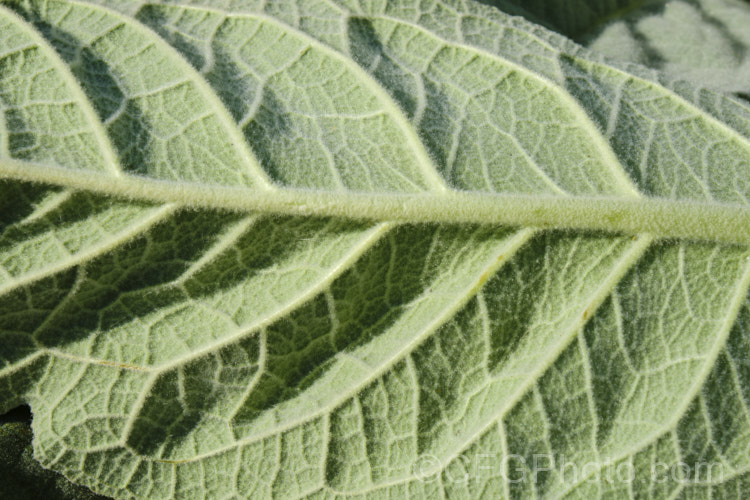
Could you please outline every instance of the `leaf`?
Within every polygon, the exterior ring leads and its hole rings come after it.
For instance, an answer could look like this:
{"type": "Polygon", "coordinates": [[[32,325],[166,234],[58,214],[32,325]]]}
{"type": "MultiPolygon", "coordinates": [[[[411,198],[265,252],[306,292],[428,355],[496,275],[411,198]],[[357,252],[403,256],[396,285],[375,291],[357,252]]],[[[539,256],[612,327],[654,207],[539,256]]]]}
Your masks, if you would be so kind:
{"type": "Polygon", "coordinates": [[[494,6],[510,14],[519,15],[573,39],[578,40],[607,23],[625,17],[634,12],[645,11],[656,6],[663,6],[666,0],[570,0],[563,2],[546,2],[542,0],[480,0],[481,3],[494,6]]]}
{"type": "Polygon", "coordinates": [[[21,495],[24,499],[35,500],[39,499],[66,500],[101,500],[105,498],[95,495],[84,487],[72,485],[61,475],[43,468],[33,457],[33,453],[31,445],[32,435],[29,425],[31,418],[27,407],[22,407],[0,417],[0,473],[4,479],[0,486],[0,494],[4,498],[17,498],[21,495]]]}
{"type": "Polygon", "coordinates": [[[650,0],[553,2],[517,2],[513,0],[487,0],[503,9],[506,1],[513,12],[541,23],[615,60],[638,63],[681,78],[699,82],[705,86],[747,97],[750,93],[750,59],[747,54],[750,47],[750,4],[744,0],[694,0],[660,1],[650,0]]]}
{"type": "Polygon", "coordinates": [[[626,73],[556,34],[473,2],[173,2],[4,1],[0,7],[1,200],[0,275],[0,412],[25,402],[32,406],[35,456],[43,464],[100,493],[120,498],[409,497],[489,497],[698,496],[743,497],[749,466],[747,396],[750,318],[750,108],[733,99],[633,67],[626,73]]]}
{"type": "Polygon", "coordinates": [[[745,96],[750,95],[750,58],[747,54],[750,47],[750,33],[747,28],[750,18],[750,4],[739,0],[702,0],[698,2],[679,1],[666,3],[657,9],[644,9],[586,35],[587,46],[617,59],[635,62],[695,81],[709,87],[745,96]]]}

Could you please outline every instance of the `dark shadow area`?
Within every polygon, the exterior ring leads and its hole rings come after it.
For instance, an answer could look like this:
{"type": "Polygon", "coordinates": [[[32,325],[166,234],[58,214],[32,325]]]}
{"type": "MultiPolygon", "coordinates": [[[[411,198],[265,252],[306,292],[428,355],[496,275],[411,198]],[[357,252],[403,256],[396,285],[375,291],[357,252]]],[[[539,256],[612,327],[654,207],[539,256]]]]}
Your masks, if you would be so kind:
{"type": "Polygon", "coordinates": [[[524,17],[531,22],[539,24],[570,38],[579,41],[593,31],[615,18],[619,19],[633,12],[639,12],[652,8],[662,8],[667,0],[614,0],[603,2],[598,2],[583,0],[555,1],[540,0],[478,0],[479,2],[496,8],[507,13],[524,17]]]}
{"type": "MultiPolygon", "coordinates": [[[[639,53],[631,62],[636,62],[658,70],[663,70],[670,61],[654,44],[649,35],[639,28],[641,22],[651,17],[663,16],[669,3],[665,0],[615,0],[607,2],[594,2],[582,0],[574,0],[566,2],[550,2],[542,0],[479,0],[480,2],[497,8],[507,13],[521,16],[532,22],[537,23],[585,45],[589,42],[597,39],[606,28],[615,22],[626,29],[631,39],[636,43],[639,53]]],[[[702,23],[711,28],[725,41],[730,48],[732,58],[738,66],[748,59],[747,47],[721,20],[707,10],[706,6],[698,0],[682,0],[672,4],[683,4],[691,7],[700,18],[702,23]]],[[[737,92],[738,97],[749,100],[746,95],[737,92]]],[[[746,5],[750,8],[750,2],[743,1],[746,5]]]]}
{"type": "Polygon", "coordinates": [[[188,364],[181,369],[175,369],[161,376],[154,386],[150,395],[141,409],[128,438],[128,445],[142,454],[155,454],[168,457],[204,421],[211,418],[218,405],[225,404],[227,398],[221,381],[225,379],[251,381],[257,370],[257,362],[259,354],[259,338],[255,335],[188,364]]]}
{"type": "Polygon", "coordinates": [[[650,67],[656,69],[662,69],[666,62],[667,62],[663,55],[653,45],[646,35],[637,27],[637,20],[631,18],[621,21],[626,27],[632,38],[638,43],[638,47],[641,53],[642,61],[638,61],[646,64],[650,67]]]}
{"type": "Polygon", "coordinates": [[[37,351],[38,347],[32,336],[58,304],[62,302],[75,283],[76,275],[76,270],[67,270],[50,277],[39,280],[30,286],[4,293],[0,301],[0,341],[2,346],[0,350],[0,367],[12,365],[31,355],[37,351]]]}
{"type": "MultiPolygon", "coordinates": [[[[262,94],[262,99],[253,117],[243,129],[243,133],[264,169],[273,180],[281,184],[297,187],[307,187],[300,183],[301,178],[289,177],[289,171],[279,164],[279,160],[296,156],[294,140],[296,135],[288,109],[270,88],[268,86],[254,90],[262,94]]],[[[304,172],[306,162],[303,155],[299,155],[299,165],[304,172]]],[[[228,65],[224,65],[225,70],[228,65]]]]}
{"type": "Polygon", "coordinates": [[[254,383],[253,389],[246,400],[235,402],[240,408],[232,423],[238,425],[249,423],[261,413],[280,403],[294,398],[325,374],[340,353],[362,345],[389,327],[399,316],[405,306],[425,289],[420,275],[427,267],[426,259],[435,229],[427,227],[404,227],[392,236],[381,241],[352,268],[334,282],[327,296],[319,295],[286,317],[266,328],[266,366],[261,374],[256,373],[260,347],[258,335],[248,336],[243,341],[194,362],[184,368],[180,376],[175,370],[160,378],[135,424],[130,445],[143,453],[152,453],[164,445],[163,454],[178,445],[218,403],[221,392],[219,381],[221,370],[230,369],[247,384],[254,383]],[[383,262],[391,262],[391,266],[383,266],[383,262]]]}
{"type": "MultiPolygon", "coordinates": [[[[216,239],[230,224],[245,216],[207,211],[182,211],[122,247],[86,263],[86,267],[69,269],[8,294],[0,302],[0,330],[4,331],[0,360],[5,364],[15,363],[36,351],[32,336],[43,345],[64,350],[66,345],[96,336],[94,343],[105,340],[108,331],[163,309],[202,300],[263,273],[274,272],[276,265],[288,259],[315,237],[363,230],[364,225],[340,220],[279,217],[260,220],[230,247],[179,287],[168,286],[216,243],[216,239]]],[[[393,306],[410,300],[419,289],[418,285],[394,284],[387,292],[383,290],[386,270],[381,268],[382,257],[369,259],[333,290],[343,302],[340,313],[349,324],[351,315],[357,319],[332,337],[322,341],[315,337],[329,334],[328,313],[318,310],[325,301],[315,298],[311,305],[269,330],[270,373],[278,373],[283,383],[283,392],[260,383],[254,406],[259,410],[296,393],[326,371],[325,362],[341,350],[366,340],[366,336],[391,321],[398,313],[383,316],[393,306]],[[355,286],[372,286],[370,290],[356,290],[357,295],[368,296],[370,304],[362,311],[349,296],[355,286]],[[367,283],[361,284],[357,274],[365,274],[367,283]]],[[[185,374],[195,373],[190,382],[191,402],[174,401],[176,372],[165,374],[157,384],[132,435],[148,439],[134,444],[138,450],[148,451],[168,440],[176,444],[195,427],[221,396],[205,366],[216,356],[210,355],[184,368],[185,374]],[[161,422],[156,428],[148,422],[161,422]]],[[[427,248],[423,244],[408,249],[409,263],[427,254],[427,248]]],[[[21,394],[34,377],[29,375],[15,383],[12,393],[21,394]]],[[[397,277],[410,268],[412,264],[402,263],[396,273],[397,277]]],[[[244,349],[257,351],[254,338],[244,349]]],[[[242,377],[248,380],[253,376],[248,370],[242,377]]],[[[252,361],[248,354],[246,366],[250,366],[252,361]]],[[[404,242],[409,247],[413,236],[404,242]]]]}
{"type": "Polygon", "coordinates": [[[155,226],[148,232],[116,250],[86,263],[85,267],[73,267],[5,294],[0,302],[0,330],[4,341],[0,350],[0,366],[17,362],[36,350],[33,337],[42,345],[64,349],[67,343],[79,341],[94,334],[132,320],[157,308],[186,298],[183,292],[157,287],[178,277],[193,261],[214,244],[215,238],[227,224],[238,219],[239,215],[206,211],[198,212],[184,211],[155,226]],[[145,300],[136,298],[141,293],[145,293],[145,300]]]}
{"type": "MultiPolygon", "coordinates": [[[[85,269],[72,269],[32,285],[28,295],[35,297],[54,296],[47,307],[37,307],[41,320],[47,320],[49,313],[54,314],[54,320],[45,324],[29,323],[24,330],[35,334],[40,342],[49,347],[61,347],[86,337],[97,331],[105,331],[149,312],[188,299],[183,292],[169,287],[159,288],[178,277],[196,260],[211,247],[227,225],[239,219],[241,215],[204,211],[183,211],[162,222],[126,245],[86,263],[85,269]]],[[[4,316],[0,313],[0,325],[4,316]]]]}
{"type": "MultiPolygon", "coordinates": [[[[230,53],[230,49],[217,42],[218,37],[226,20],[219,24],[212,36],[210,48],[213,58],[211,68],[206,68],[206,58],[201,52],[206,49],[199,39],[189,37],[172,26],[172,21],[168,16],[169,11],[181,12],[180,6],[160,5],[144,5],[138,11],[135,16],[138,21],[149,27],[162,38],[182,54],[185,58],[209,83],[236,121],[240,121],[244,115],[243,110],[248,107],[248,103],[253,102],[257,94],[263,91],[259,86],[259,82],[250,82],[247,75],[239,68],[231,62],[236,55],[230,53]]],[[[232,47],[235,51],[238,47],[232,47]]]]}
{"type": "MultiPolygon", "coordinates": [[[[195,307],[193,301],[206,301],[223,289],[234,287],[265,273],[274,273],[276,268],[306,246],[311,239],[361,231],[363,225],[340,220],[276,217],[259,221],[224,252],[194,274],[179,287],[169,285],[216,243],[214,239],[241,215],[185,211],[158,225],[145,235],[110,253],[87,263],[85,277],[76,270],[67,271],[34,285],[31,297],[46,297],[46,302],[32,310],[24,302],[26,294],[19,292],[3,299],[0,314],[0,328],[11,326],[20,338],[30,340],[32,334],[45,346],[64,348],[68,344],[95,336],[94,344],[106,341],[106,335],[113,329],[166,309],[195,307]]],[[[132,433],[135,448],[147,453],[164,443],[160,440],[178,442],[193,429],[218,401],[221,395],[207,366],[226,355],[237,346],[210,355],[183,368],[184,376],[194,373],[189,384],[190,402],[176,399],[177,371],[169,372],[158,381],[132,433]]],[[[15,351],[4,356],[10,359],[18,359],[34,347],[17,341],[15,351]]],[[[312,366],[301,364],[296,368],[299,377],[305,376],[312,366]]],[[[243,349],[252,350],[257,338],[252,336],[243,349]]],[[[255,360],[247,354],[242,365],[250,367],[255,360]]],[[[243,368],[242,378],[250,380],[252,370],[243,368]]],[[[339,346],[329,350],[332,356],[339,350],[339,346]]],[[[315,356],[313,366],[321,359],[315,356]]],[[[252,303],[245,308],[252,310],[252,303]]]]}
{"type": "Polygon", "coordinates": [[[267,369],[233,421],[239,425],[247,423],[265,410],[295,397],[318,380],[336,360],[337,354],[355,349],[386,331],[401,315],[409,304],[424,292],[436,278],[439,267],[429,260],[430,248],[434,240],[439,245],[449,246],[476,228],[443,228],[441,232],[430,226],[404,226],[382,240],[331,286],[329,297],[320,296],[267,329],[267,369]]]}
{"type": "MultiPolygon", "coordinates": [[[[560,55],[560,66],[565,78],[566,90],[578,101],[585,104],[589,116],[594,122],[599,130],[608,130],[609,122],[613,103],[616,98],[616,91],[613,82],[593,77],[586,66],[577,59],[566,55],[560,55]]],[[[633,146],[645,144],[648,138],[644,135],[649,128],[640,123],[643,119],[638,112],[628,113],[628,101],[624,98],[621,109],[617,116],[613,134],[607,138],[626,173],[640,189],[647,193],[651,192],[649,186],[645,185],[641,165],[644,148],[633,146]]]]}
{"type": "MultiPolygon", "coordinates": [[[[718,18],[706,11],[703,5],[697,0],[684,0],[687,4],[693,6],[700,15],[702,21],[717,30],[728,43],[732,50],[734,58],[738,61],[744,60],[747,56],[747,49],[741,40],[739,39],[731,32],[727,28],[718,18]]],[[[750,9],[750,3],[746,6],[750,9]]]]}
{"type": "Polygon", "coordinates": [[[60,474],[44,468],[33,458],[31,420],[31,412],[29,406],[20,406],[0,416],[0,498],[7,500],[107,500],[108,497],[99,496],[84,487],[73,484],[60,474]]]}
{"type": "MultiPolygon", "coordinates": [[[[48,235],[50,231],[62,232],[67,228],[81,223],[100,214],[110,211],[118,205],[128,209],[131,214],[135,213],[135,208],[141,206],[145,210],[154,206],[147,203],[141,203],[137,201],[122,201],[86,192],[76,192],[63,202],[43,216],[22,225],[10,225],[22,221],[24,217],[32,214],[36,204],[42,202],[47,197],[59,193],[60,189],[8,181],[0,181],[0,197],[3,197],[2,189],[3,184],[9,184],[8,216],[9,226],[3,232],[3,225],[0,221],[0,251],[10,249],[23,242],[28,241],[48,235]],[[18,205],[10,205],[16,201],[18,205]]],[[[0,211],[3,210],[6,200],[0,199],[0,211]]],[[[122,224],[121,229],[126,230],[128,225],[122,224]]]]}
{"type": "MultiPolygon", "coordinates": [[[[90,49],[81,47],[79,40],[44,21],[33,6],[26,9],[19,5],[14,4],[9,6],[36,28],[66,64],[78,82],[102,121],[106,120],[127,104],[124,95],[105,62],[97,58],[90,49]]],[[[39,117],[32,119],[29,114],[38,115],[39,111],[31,112],[26,109],[25,102],[9,102],[2,117],[6,121],[8,154],[15,158],[46,163],[52,162],[65,167],[84,170],[93,166],[101,167],[102,154],[92,135],[87,133],[85,146],[74,153],[64,141],[52,138],[49,125],[39,117]]],[[[137,109],[128,109],[121,115],[132,122],[126,127],[117,127],[109,131],[114,147],[123,153],[124,165],[142,165],[141,158],[128,159],[131,149],[147,151],[143,138],[148,136],[144,133],[146,127],[137,109]]],[[[55,112],[50,115],[58,120],[70,119],[75,127],[80,127],[80,121],[85,120],[84,114],[79,110],[72,114],[60,104],[55,106],[55,112]]],[[[13,58],[7,58],[9,62],[0,61],[0,73],[5,65],[24,64],[23,54],[13,58]]],[[[23,69],[11,68],[10,75],[23,69]]],[[[35,54],[36,58],[47,59],[45,55],[35,54]]],[[[53,95],[52,99],[55,103],[60,98],[53,95]]],[[[0,101],[6,97],[0,91],[0,101]]],[[[48,91],[56,93],[56,88],[48,91]]]]}
{"type": "Polygon", "coordinates": [[[202,71],[207,62],[202,53],[202,48],[197,40],[183,35],[179,31],[168,28],[170,21],[165,13],[169,10],[180,11],[180,6],[160,5],[146,4],[139,7],[133,17],[153,30],[183,55],[198,72],[202,71]]]}
{"type": "Polygon", "coordinates": [[[30,426],[32,421],[31,409],[28,405],[24,405],[15,408],[4,414],[0,416],[0,425],[4,425],[10,423],[20,423],[25,424],[30,426]]]}
{"type": "Polygon", "coordinates": [[[538,312],[538,290],[544,285],[540,283],[539,266],[544,260],[548,249],[547,246],[554,237],[547,233],[543,233],[532,240],[486,284],[486,296],[497,297],[498,301],[488,301],[487,306],[492,322],[492,333],[490,339],[490,350],[488,361],[490,371],[498,371],[507,360],[511,359],[522,339],[526,336],[530,321],[538,312]],[[510,289],[514,293],[507,293],[510,289]]]}
{"type": "Polygon", "coordinates": [[[126,98],[116,79],[107,63],[96,55],[72,34],[68,33],[36,16],[30,17],[27,13],[28,18],[67,64],[81,85],[85,93],[102,121],[108,120],[125,104],[126,98]]]}
{"type": "Polygon", "coordinates": [[[107,133],[112,144],[118,153],[121,167],[129,173],[145,175],[149,173],[146,167],[152,163],[150,149],[150,140],[152,129],[138,106],[137,101],[128,99],[106,61],[97,56],[72,35],[38,18],[31,17],[31,21],[68,64],[103,123],[111,120],[106,126],[107,133]]]}
{"type": "MultiPolygon", "coordinates": [[[[602,23],[594,25],[586,32],[581,34],[577,41],[581,42],[596,39],[612,20],[626,27],[632,39],[636,41],[641,54],[641,60],[635,61],[654,69],[662,69],[668,62],[663,54],[653,45],[648,35],[639,28],[639,24],[645,19],[664,15],[667,2],[648,3],[626,12],[614,18],[605,18],[602,23]]],[[[731,49],[733,58],[738,64],[747,58],[747,49],[741,41],[717,18],[708,12],[698,0],[683,0],[682,3],[691,7],[700,16],[701,21],[715,30],[731,49]]]]}
{"type": "Polygon", "coordinates": [[[273,76],[253,72],[249,63],[237,64],[239,47],[227,45],[222,38],[225,30],[238,29],[228,24],[242,22],[238,19],[224,21],[218,25],[210,41],[212,60],[211,68],[204,68],[205,58],[199,53],[205,47],[197,47],[196,42],[170,26],[169,12],[174,6],[142,6],[136,17],[183,54],[202,75],[219,97],[238,124],[242,122],[242,133],[266,174],[278,184],[306,188],[325,188],[325,185],[310,185],[309,166],[312,162],[309,157],[313,152],[307,147],[310,143],[302,143],[300,131],[295,126],[294,118],[283,98],[273,88],[273,76]],[[261,77],[268,77],[266,81],[260,82],[261,77]],[[299,166],[291,170],[289,164],[299,166]]]}
{"type": "MultiPolygon", "coordinates": [[[[611,441],[613,429],[624,419],[621,413],[624,406],[633,404],[631,398],[622,398],[622,394],[633,394],[634,388],[649,384],[648,378],[658,376],[651,373],[654,369],[653,352],[659,352],[667,342],[677,343],[683,334],[678,331],[662,332],[668,341],[654,334],[657,327],[651,315],[644,308],[643,304],[650,304],[657,300],[664,300],[662,288],[651,284],[656,280],[669,280],[671,276],[663,272],[683,249],[679,243],[663,241],[651,246],[638,262],[618,284],[616,290],[602,305],[583,330],[591,371],[592,399],[597,415],[597,445],[604,446],[611,441]]],[[[726,352],[738,352],[743,357],[747,350],[746,334],[742,331],[741,320],[731,329],[725,353],[718,357],[704,385],[705,410],[718,422],[724,418],[715,411],[725,405],[727,395],[720,388],[731,386],[732,375],[726,352]]],[[[719,448],[728,449],[733,446],[734,431],[724,431],[735,428],[734,422],[715,426],[717,434],[709,439],[695,441],[702,443],[713,441],[719,448]]],[[[714,248],[711,244],[693,243],[692,248],[703,246],[706,253],[714,248]]],[[[682,371],[670,371],[667,363],[662,374],[666,378],[682,371]]],[[[693,410],[687,410],[682,420],[694,419],[693,410]]],[[[685,427],[694,432],[702,426],[687,423],[685,427]]],[[[690,463],[700,457],[683,455],[682,459],[690,463]]],[[[697,255],[688,253],[684,258],[689,263],[697,255]]],[[[739,314],[747,318],[748,309],[744,306],[739,314]]],[[[683,278],[688,283],[692,278],[689,270],[683,278]]],[[[697,419],[703,420],[706,414],[700,411],[697,419]]]]}
{"type": "MultiPolygon", "coordinates": [[[[60,188],[46,186],[7,179],[0,179],[0,241],[3,241],[6,237],[8,228],[21,221],[33,213],[36,205],[49,196],[59,192],[60,188]]],[[[0,242],[0,248],[3,248],[0,242]]]]}
{"type": "Polygon", "coordinates": [[[416,124],[420,138],[444,177],[450,168],[448,164],[451,144],[454,139],[451,129],[448,125],[461,113],[450,105],[451,101],[440,88],[439,83],[422,76],[423,91],[416,79],[420,76],[410,72],[391,54],[369,19],[353,17],[348,21],[348,37],[352,58],[361,66],[369,71],[372,75],[387,91],[405,113],[409,119],[413,120],[418,104],[416,96],[421,92],[425,93],[427,102],[420,123],[416,124]]]}
{"type": "Polygon", "coordinates": [[[364,18],[351,17],[347,24],[349,48],[352,59],[372,74],[398,103],[408,118],[412,119],[417,109],[417,101],[418,85],[413,74],[406,71],[387,51],[371,21],[364,18]]]}
{"type": "MultiPolygon", "coordinates": [[[[39,379],[44,376],[44,370],[48,364],[47,359],[43,357],[35,360],[19,369],[13,369],[0,380],[0,391],[6,409],[9,405],[20,404],[24,402],[24,395],[33,390],[39,379]]],[[[0,369],[6,369],[12,366],[23,362],[37,353],[38,349],[29,335],[25,333],[0,328],[0,369]]]]}
{"type": "Polygon", "coordinates": [[[109,65],[72,34],[48,23],[33,5],[27,8],[15,5],[15,10],[29,22],[33,24],[67,64],[103,123],[109,121],[106,127],[110,141],[119,154],[120,164],[125,171],[136,174],[144,174],[149,173],[146,168],[151,162],[150,140],[152,129],[138,106],[137,101],[128,100],[109,65]]]}

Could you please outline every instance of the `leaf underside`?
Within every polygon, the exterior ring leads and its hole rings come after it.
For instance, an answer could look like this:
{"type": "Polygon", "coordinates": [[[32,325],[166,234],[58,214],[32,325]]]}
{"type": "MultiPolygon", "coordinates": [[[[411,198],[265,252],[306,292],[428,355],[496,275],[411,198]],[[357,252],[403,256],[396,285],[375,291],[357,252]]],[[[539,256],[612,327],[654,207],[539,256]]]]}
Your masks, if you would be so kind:
{"type": "Polygon", "coordinates": [[[750,11],[746,0],[682,0],[669,2],[629,2],[642,7],[607,24],[597,26],[581,36],[587,46],[616,59],[635,62],[699,82],[704,85],[739,95],[747,99],[750,95],[750,55],[747,50],[750,45],[750,11]]]}
{"type": "Polygon", "coordinates": [[[119,498],[405,498],[643,497],[742,498],[750,491],[750,108],[728,96],[636,67],[616,68],[558,35],[476,3],[453,1],[181,1],[0,0],[0,375],[0,412],[26,402],[32,406],[35,456],[42,464],[97,492],[119,498]]]}
{"type": "Polygon", "coordinates": [[[745,0],[575,0],[561,2],[527,0],[478,0],[516,15],[521,15],[577,41],[614,61],[634,62],[672,75],[676,78],[691,80],[707,87],[731,93],[746,100],[750,99],[750,33],[747,27],[750,23],[750,4],[745,0]]]}

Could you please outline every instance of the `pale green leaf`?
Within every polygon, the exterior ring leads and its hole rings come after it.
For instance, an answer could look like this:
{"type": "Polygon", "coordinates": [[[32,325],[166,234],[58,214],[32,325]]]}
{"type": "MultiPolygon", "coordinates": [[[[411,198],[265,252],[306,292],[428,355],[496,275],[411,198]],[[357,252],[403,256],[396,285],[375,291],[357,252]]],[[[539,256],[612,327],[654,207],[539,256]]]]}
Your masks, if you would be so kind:
{"type": "Polygon", "coordinates": [[[559,2],[507,0],[486,0],[484,2],[539,22],[617,61],[635,62],[716,89],[737,94],[747,99],[750,95],[750,4],[745,0],[583,0],[559,2]]]}
{"type": "Polygon", "coordinates": [[[42,464],[97,492],[119,498],[482,497],[746,497],[750,466],[750,364],[750,108],[726,96],[635,67],[624,70],[540,27],[474,2],[202,1],[4,0],[0,5],[0,412],[26,402],[32,406],[35,454],[42,464]],[[653,470],[664,465],[667,480],[653,470]]]}
{"type": "Polygon", "coordinates": [[[740,0],[702,0],[698,2],[688,1],[676,1],[666,2],[658,8],[644,9],[609,24],[586,35],[586,45],[615,59],[635,62],[699,82],[704,85],[724,91],[750,97],[750,4],[740,0]]]}

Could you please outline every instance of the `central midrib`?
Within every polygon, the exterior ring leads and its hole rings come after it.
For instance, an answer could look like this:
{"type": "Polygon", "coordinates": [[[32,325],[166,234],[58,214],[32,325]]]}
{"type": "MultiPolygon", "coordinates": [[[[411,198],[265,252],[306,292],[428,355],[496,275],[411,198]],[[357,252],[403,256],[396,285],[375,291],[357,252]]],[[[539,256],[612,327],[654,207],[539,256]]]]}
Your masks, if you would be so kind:
{"type": "Polygon", "coordinates": [[[504,194],[458,191],[407,194],[403,193],[365,193],[341,191],[319,191],[285,188],[268,191],[226,186],[210,186],[153,179],[130,175],[115,178],[105,173],[82,171],[5,158],[0,160],[0,176],[67,187],[120,197],[189,206],[239,211],[314,216],[332,216],[379,221],[434,223],[465,223],[601,231],[631,234],[647,233],[659,238],[681,238],[750,245],[750,206],[738,204],[698,202],[646,197],[562,196],[522,194],[504,194]]]}

